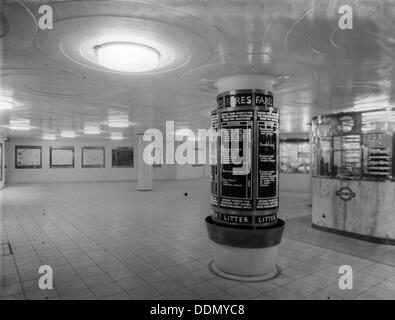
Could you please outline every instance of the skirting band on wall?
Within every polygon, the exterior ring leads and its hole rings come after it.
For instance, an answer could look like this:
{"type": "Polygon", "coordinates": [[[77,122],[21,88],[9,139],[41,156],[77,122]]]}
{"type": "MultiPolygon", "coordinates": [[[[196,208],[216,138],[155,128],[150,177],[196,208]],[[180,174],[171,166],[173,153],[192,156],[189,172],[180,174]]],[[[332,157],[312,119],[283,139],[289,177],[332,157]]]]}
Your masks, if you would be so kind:
{"type": "Polygon", "coordinates": [[[339,230],[321,226],[312,223],[311,225],[313,229],[330,233],[332,233],[352,238],[365,241],[386,245],[394,245],[395,247],[395,240],[393,239],[389,239],[376,237],[365,235],[355,233],[347,231],[339,230]]]}

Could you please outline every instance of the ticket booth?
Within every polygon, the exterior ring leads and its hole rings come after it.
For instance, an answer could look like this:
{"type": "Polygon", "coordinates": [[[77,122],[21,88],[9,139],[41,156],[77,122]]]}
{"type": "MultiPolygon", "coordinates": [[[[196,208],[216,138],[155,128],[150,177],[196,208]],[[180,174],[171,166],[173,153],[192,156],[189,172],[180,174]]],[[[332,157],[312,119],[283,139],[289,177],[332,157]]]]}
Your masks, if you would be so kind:
{"type": "Polygon", "coordinates": [[[312,226],[317,229],[384,244],[395,245],[395,182],[394,178],[395,164],[393,153],[395,146],[395,109],[380,109],[361,112],[355,112],[325,115],[314,118],[312,124],[312,146],[313,150],[312,161],[313,176],[312,183],[312,226]]]}

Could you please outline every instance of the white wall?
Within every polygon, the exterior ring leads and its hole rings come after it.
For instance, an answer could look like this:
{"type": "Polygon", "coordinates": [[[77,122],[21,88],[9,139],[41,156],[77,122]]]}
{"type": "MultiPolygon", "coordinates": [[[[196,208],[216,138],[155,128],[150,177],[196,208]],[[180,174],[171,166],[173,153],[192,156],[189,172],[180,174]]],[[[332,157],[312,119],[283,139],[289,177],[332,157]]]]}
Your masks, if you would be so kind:
{"type": "Polygon", "coordinates": [[[166,165],[164,164],[160,167],[154,167],[153,170],[153,174],[154,180],[172,180],[176,179],[175,173],[175,165],[166,165]]]}
{"type": "Polygon", "coordinates": [[[1,170],[2,174],[0,178],[0,190],[4,188],[5,184],[5,169],[6,147],[4,141],[4,136],[0,135],[0,143],[2,146],[2,159],[1,163],[2,167],[1,170]]]}
{"type": "Polygon", "coordinates": [[[187,164],[185,165],[178,165],[177,168],[176,176],[176,180],[180,180],[194,178],[204,177],[205,175],[205,167],[203,166],[195,167],[191,165],[187,164]]]}
{"type": "MultiPolygon", "coordinates": [[[[53,182],[98,181],[120,181],[137,180],[137,140],[114,141],[99,139],[65,139],[54,141],[44,141],[39,139],[11,138],[6,151],[8,158],[7,164],[8,168],[7,177],[7,183],[30,183],[53,182]],[[15,169],[15,145],[42,145],[42,169],[15,169]],[[75,146],[75,168],[49,168],[49,146],[75,146]],[[81,146],[105,146],[105,168],[81,168],[81,146]],[[130,146],[134,147],[134,168],[112,168],[112,148],[119,146],[130,146]]],[[[169,179],[170,167],[165,165],[160,168],[154,168],[154,179],[169,179]]]]}
{"type": "MultiPolygon", "coordinates": [[[[120,181],[137,180],[137,140],[113,141],[101,139],[65,139],[54,141],[44,141],[39,139],[17,138],[11,138],[8,143],[4,143],[3,150],[3,155],[4,159],[3,164],[7,166],[7,169],[3,169],[3,179],[0,183],[0,189],[4,187],[4,182],[9,183],[31,183],[54,182],[91,181],[120,181]],[[15,169],[15,145],[42,145],[42,169],[15,169]],[[75,168],[71,169],[49,169],[49,146],[75,146],[75,168]],[[81,146],[105,146],[106,150],[105,159],[105,168],[81,168],[81,146]],[[112,148],[118,146],[133,146],[135,154],[134,161],[135,168],[112,168],[111,159],[112,157],[111,152],[112,148]]],[[[167,165],[165,164],[158,168],[154,167],[154,180],[178,180],[210,176],[210,165],[198,167],[192,167],[192,165],[167,165]]],[[[290,174],[280,173],[280,191],[309,192],[310,182],[308,174],[290,174]]],[[[4,138],[0,136],[1,142],[4,138]]]]}

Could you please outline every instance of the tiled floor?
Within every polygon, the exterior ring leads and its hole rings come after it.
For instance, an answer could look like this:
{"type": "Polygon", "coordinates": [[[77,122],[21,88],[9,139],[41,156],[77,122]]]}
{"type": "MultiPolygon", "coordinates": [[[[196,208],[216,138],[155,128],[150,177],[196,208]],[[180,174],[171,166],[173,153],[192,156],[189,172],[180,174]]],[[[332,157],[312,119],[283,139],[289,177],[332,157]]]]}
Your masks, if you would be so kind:
{"type": "Polygon", "coordinates": [[[266,282],[244,283],[219,278],[208,270],[208,264],[211,260],[210,243],[207,237],[203,218],[210,214],[208,199],[208,182],[203,179],[175,182],[156,182],[154,192],[137,192],[135,183],[110,182],[106,183],[72,183],[10,186],[0,192],[0,242],[11,242],[13,254],[0,257],[0,299],[395,299],[395,248],[373,244],[317,231],[310,228],[310,208],[307,204],[307,194],[282,193],[280,215],[287,223],[278,263],[282,269],[282,274],[275,279],[266,282]],[[42,265],[51,265],[54,272],[54,290],[40,290],[38,286],[38,268],[42,265]],[[340,290],[338,286],[338,268],[345,264],[350,265],[354,272],[353,290],[340,290]]]}

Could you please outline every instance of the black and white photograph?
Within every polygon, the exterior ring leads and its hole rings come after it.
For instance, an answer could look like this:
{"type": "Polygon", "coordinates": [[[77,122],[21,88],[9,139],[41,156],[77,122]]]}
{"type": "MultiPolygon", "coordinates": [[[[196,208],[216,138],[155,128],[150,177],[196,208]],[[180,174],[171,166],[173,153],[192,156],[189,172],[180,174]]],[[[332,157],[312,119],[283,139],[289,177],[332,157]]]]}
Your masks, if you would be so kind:
{"type": "MultiPolygon", "coordinates": [[[[314,309],[287,305],[307,301],[311,304],[374,300],[395,300],[395,0],[0,0],[0,300],[95,300],[107,310],[120,310],[104,304],[103,300],[128,300],[127,308],[136,319],[238,318],[249,319],[256,313],[267,317],[266,310],[307,312],[314,309]]],[[[318,310],[339,310],[326,305],[318,310]]]]}

